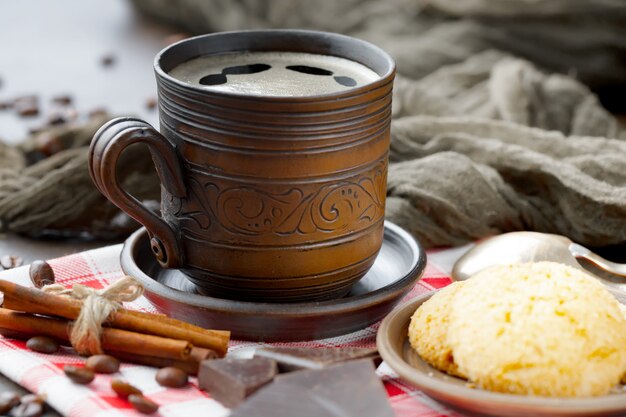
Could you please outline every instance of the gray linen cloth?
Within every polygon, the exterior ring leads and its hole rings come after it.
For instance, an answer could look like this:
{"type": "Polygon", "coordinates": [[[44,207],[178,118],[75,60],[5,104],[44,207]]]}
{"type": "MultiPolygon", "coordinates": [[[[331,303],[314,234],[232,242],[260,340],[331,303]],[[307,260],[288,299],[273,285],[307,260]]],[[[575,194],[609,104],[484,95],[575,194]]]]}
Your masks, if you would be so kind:
{"type": "Polygon", "coordinates": [[[455,245],[500,232],[531,230],[563,234],[583,244],[595,246],[626,243],[626,135],[617,121],[600,103],[589,87],[626,84],[626,2],[619,0],[350,0],[280,0],[276,1],[234,0],[134,0],[139,9],[178,24],[193,33],[259,27],[287,27],[310,28],[343,32],[373,41],[389,51],[397,60],[399,76],[395,85],[388,189],[387,218],[409,230],[426,246],[455,245]]]}
{"type": "MultiPolygon", "coordinates": [[[[626,0],[175,0],[134,0],[139,9],[197,32],[263,27],[300,27],[343,32],[373,41],[389,51],[397,60],[399,73],[394,92],[387,217],[410,231],[426,246],[454,245],[496,233],[525,229],[564,234],[581,243],[596,246],[626,243],[626,135],[615,118],[603,108],[590,88],[623,88],[626,84],[626,0]]],[[[55,134],[66,150],[28,166],[29,144],[40,142],[36,135],[19,149],[0,143],[0,229],[34,235],[50,230],[69,235],[87,232],[94,236],[119,235],[135,227],[118,216],[119,212],[96,191],[88,177],[86,144],[102,121],[95,120],[84,125],[41,134],[55,134]]],[[[125,186],[142,199],[152,200],[159,190],[157,184],[145,181],[145,173],[153,171],[149,156],[131,156],[142,168],[125,179],[125,186]]]]}

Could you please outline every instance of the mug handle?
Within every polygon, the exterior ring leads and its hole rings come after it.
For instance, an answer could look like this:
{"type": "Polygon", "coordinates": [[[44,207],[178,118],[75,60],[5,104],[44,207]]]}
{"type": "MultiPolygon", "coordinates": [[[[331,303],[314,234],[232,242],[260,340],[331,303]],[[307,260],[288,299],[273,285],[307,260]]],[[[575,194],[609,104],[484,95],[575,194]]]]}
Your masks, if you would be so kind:
{"type": "Polygon", "coordinates": [[[150,246],[160,265],[166,268],[176,268],[181,266],[183,261],[175,229],[162,218],[147,208],[139,201],[122,188],[116,173],[118,160],[123,151],[130,145],[140,143],[147,145],[152,157],[161,185],[173,196],[181,198],[187,196],[179,159],[175,146],[149,124],[139,119],[123,117],[114,119],[103,125],[94,136],[89,149],[89,169],[92,180],[100,192],[123,211],[146,227],[150,238],[150,246]]]}

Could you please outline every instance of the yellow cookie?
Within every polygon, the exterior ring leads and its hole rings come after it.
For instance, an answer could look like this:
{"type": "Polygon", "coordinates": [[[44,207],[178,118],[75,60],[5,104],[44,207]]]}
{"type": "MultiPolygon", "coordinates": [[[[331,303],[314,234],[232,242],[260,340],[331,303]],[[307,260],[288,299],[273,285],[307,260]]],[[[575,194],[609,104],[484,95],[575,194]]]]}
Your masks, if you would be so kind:
{"type": "Polygon", "coordinates": [[[410,344],[424,360],[436,368],[453,375],[461,376],[454,361],[451,349],[446,340],[447,336],[448,320],[451,301],[462,286],[462,282],[456,282],[437,292],[427,301],[420,306],[412,316],[408,332],[410,344]]]}
{"type": "Polygon", "coordinates": [[[559,397],[606,395],[620,380],[626,369],[626,321],[617,301],[601,283],[583,271],[557,263],[540,262],[494,267],[482,271],[467,281],[451,302],[447,344],[451,347],[458,369],[479,387],[500,392],[559,397]]]}

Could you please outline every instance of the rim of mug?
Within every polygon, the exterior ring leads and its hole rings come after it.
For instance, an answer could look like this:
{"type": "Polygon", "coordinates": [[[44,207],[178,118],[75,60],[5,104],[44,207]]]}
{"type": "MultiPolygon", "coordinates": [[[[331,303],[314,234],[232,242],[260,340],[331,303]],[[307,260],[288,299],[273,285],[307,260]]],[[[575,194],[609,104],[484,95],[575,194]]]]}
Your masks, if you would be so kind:
{"type": "MultiPolygon", "coordinates": [[[[153,64],[154,70],[158,78],[173,84],[180,88],[194,92],[230,98],[245,98],[249,100],[257,100],[277,102],[295,102],[323,100],[347,96],[358,95],[386,84],[393,80],[396,70],[396,64],[390,54],[378,46],[370,42],[350,36],[332,32],[297,29],[252,29],[248,30],[241,30],[217,32],[199,35],[184,39],[167,46],[156,54],[153,64]],[[164,56],[184,44],[198,42],[202,39],[226,36],[237,34],[261,35],[269,33],[280,34],[307,35],[321,38],[328,37],[362,46],[378,54],[384,61],[386,65],[386,71],[382,74],[377,73],[371,66],[361,62],[356,61],[380,75],[378,79],[363,85],[345,90],[321,94],[297,96],[284,96],[256,94],[208,89],[182,81],[170,75],[163,69],[161,62],[164,56]]],[[[199,56],[210,55],[200,53],[195,56],[179,63],[177,65],[199,56]]],[[[334,55],[338,57],[354,61],[344,56],[334,55]]],[[[295,50],[290,52],[308,52],[295,50]]]]}

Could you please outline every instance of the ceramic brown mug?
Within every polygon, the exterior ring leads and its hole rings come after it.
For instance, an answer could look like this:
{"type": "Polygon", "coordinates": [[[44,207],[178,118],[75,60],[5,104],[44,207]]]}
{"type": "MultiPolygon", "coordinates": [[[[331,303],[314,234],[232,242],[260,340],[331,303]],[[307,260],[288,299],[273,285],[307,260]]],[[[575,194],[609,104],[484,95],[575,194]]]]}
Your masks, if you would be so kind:
{"type": "Polygon", "coordinates": [[[155,59],[161,133],[145,122],[132,118],[115,119],[102,127],[93,138],[90,150],[90,173],[97,187],[108,199],[145,226],[150,236],[152,250],[161,267],[181,269],[201,292],[219,297],[273,302],[327,299],[343,295],[371,267],[382,244],[391,110],[391,96],[395,67],[391,56],[372,44],[342,35],[301,30],[262,30],[211,34],[188,39],[165,48],[155,59]],[[230,53],[239,51],[288,51],[337,56],[361,63],[380,76],[371,83],[334,93],[300,97],[251,95],[213,91],[183,82],[167,74],[177,65],[201,55],[230,53]],[[128,145],[144,143],[151,152],[162,186],[161,216],[152,212],[121,188],[116,175],[117,159],[128,145]]]}

